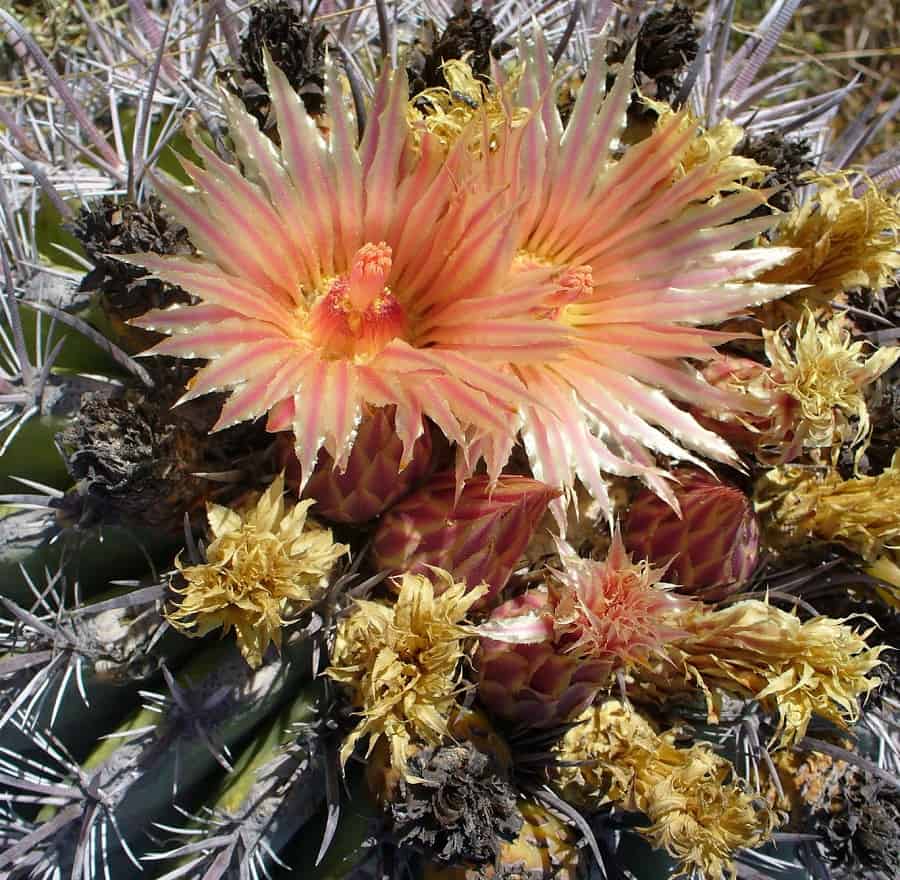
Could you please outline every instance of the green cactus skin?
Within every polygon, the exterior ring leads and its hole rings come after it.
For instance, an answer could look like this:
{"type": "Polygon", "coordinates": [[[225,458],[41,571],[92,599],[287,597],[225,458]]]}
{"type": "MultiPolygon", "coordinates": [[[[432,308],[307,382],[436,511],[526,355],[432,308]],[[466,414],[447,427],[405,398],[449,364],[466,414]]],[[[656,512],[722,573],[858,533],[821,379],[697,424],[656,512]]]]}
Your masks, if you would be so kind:
{"type": "MultiPolygon", "coordinates": [[[[175,809],[195,806],[217,765],[214,750],[223,761],[225,749],[237,749],[249,733],[312,673],[310,642],[298,639],[285,644],[282,654],[256,670],[249,669],[233,641],[221,642],[199,655],[172,680],[177,693],[174,704],[189,702],[191,707],[201,707],[203,716],[172,707],[163,714],[146,707],[135,712],[115,733],[101,742],[81,767],[81,790],[87,792],[78,810],[41,843],[55,863],[64,867],[74,863],[73,874],[78,880],[102,876],[107,866],[111,877],[129,877],[137,870],[118,840],[119,833],[133,853],[140,855],[152,845],[149,836],[155,822],[176,823],[184,816],[175,809]],[[92,834],[91,826],[99,826],[107,839],[106,851],[79,846],[79,838],[86,839],[92,834]],[[86,850],[96,863],[78,864],[86,850]]],[[[37,819],[45,823],[57,823],[70,806],[43,807],[37,819]]],[[[0,872],[8,863],[9,851],[0,855],[0,872]]]]}
{"type": "Polygon", "coordinates": [[[348,880],[371,853],[366,841],[371,838],[380,814],[371,795],[362,769],[352,766],[347,768],[347,794],[341,797],[341,813],[336,832],[321,863],[315,865],[326,828],[327,810],[323,810],[303,827],[287,846],[281,856],[282,861],[291,867],[274,874],[274,880],[348,880]]]}
{"type": "Polygon", "coordinates": [[[231,773],[225,775],[218,788],[190,823],[173,838],[169,849],[148,855],[148,859],[176,860],[177,870],[189,871],[188,876],[199,876],[220,858],[229,858],[228,864],[239,871],[252,870],[254,861],[274,863],[269,853],[278,853],[289,839],[314,815],[325,796],[325,753],[320,735],[314,730],[324,699],[324,686],[314,680],[302,687],[290,703],[244,748],[231,773]],[[209,842],[211,838],[222,843],[213,848],[209,842]]]}

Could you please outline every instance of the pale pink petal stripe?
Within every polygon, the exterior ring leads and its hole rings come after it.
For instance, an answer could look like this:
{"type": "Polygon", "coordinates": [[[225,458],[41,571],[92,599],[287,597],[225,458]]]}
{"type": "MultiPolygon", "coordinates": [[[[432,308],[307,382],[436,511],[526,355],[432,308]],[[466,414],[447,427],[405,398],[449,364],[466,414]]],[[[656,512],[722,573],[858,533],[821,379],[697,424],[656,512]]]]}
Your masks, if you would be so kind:
{"type": "Polygon", "coordinates": [[[129,324],[153,331],[171,334],[190,333],[197,329],[231,319],[238,319],[240,316],[232,310],[216,305],[202,303],[190,306],[176,306],[163,309],[153,309],[135,318],[129,320],[129,324]]]}
{"type": "Polygon", "coordinates": [[[274,433],[291,429],[294,421],[296,408],[293,396],[281,401],[273,406],[269,413],[266,427],[267,431],[274,433]]]}
{"type": "Polygon", "coordinates": [[[224,406],[220,418],[221,426],[226,426],[250,418],[257,418],[287,399],[293,406],[293,395],[302,382],[304,372],[314,355],[291,352],[289,357],[285,359],[273,358],[269,369],[260,369],[259,375],[251,379],[246,385],[234,392],[224,406]]]}
{"type": "MultiPolygon", "coordinates": [[[[270,139],[260,132],[256,121],[233,96],[227,96],[225,106],[232,135],[240,158],[248,173],[258,172],[259,179],[268,192],[270,200],[282,219],[284,233],[292,243],[294,257],[302,273],[313,286],[318,286],[322,280],[319,262],[309,231],[312,227],[308,203],[301,199],[281,161],[280,155],[270,139]]],[[[300,291],[293,291],[295,298],[299,296],[300,291]]]]}
{"type": "Polygon", "coordinates": [[[273,372],[273,365],[288,359],[294,354],[295,348],[290,344],[278,339],[264,339],[235,347],[199,371],[189,383],[188,390],[182,397],[179,402],[190,400],[215,390],[220,390],[240,384],[260,373],[265,373],[271,376],[273,372]]]}
{"type": "Polygon", "coordinates": [[[405,73],[393,73],[391,77],[388,103],[379,119],[380,130],[378,140],[371,163],[365,174],[365,210],[362,236],[368,241],[377,242],[384,239],[391,224],[400,162],[408,136],[408,125],[406,121],[407,83],[405,73]]]}
{"type": "Polygon", "coordinates": [[[309,368],[302,386],[294,396],[295,408],[294,420],[295,450],[301,468],[300,491],[304,487],[311,474],[320,450],[325,442],[325,436],[322,424],[323,391],[329,370],[329,362],[317,359],[309,368]]]}
{"type": "Polygon", "coordinates": [[[332,362],[322,388],[322,423],[326,446],[333,458],[338,471],[343,472],[346,468],[354,437],[361,418],[361,406],[355,365],[347,361],[338,360],[332,362]]]}
{"type": "MultiPolygon", "coordinates": [[[[335,272],[333,257],[333,209],[326,181],[329,165],[326,148],[313,120],[309,117],[301,100],[284,75],[272,62],[266,50],[264,57],[273,105],[276,112],[282,152],[290,176],[296,189],[308,206],[304,216],[323,273],[329,275],[335,272]]],[[[287,217],[286,222],[293,222],[293,218],[287,217]]]]}
{"type": "Polygon", "coordinates": [[[785,286],[764,284],[738,284],[734,285],[721,285],[701,292],[690,290],[669,291],[666,295],[657,297],[657,301],[640,295],[620,298],[595,304],[581,312],[584,320],[629,324],[648,322],[678,321],[687,323],[708,324],[724,320],[743,310],[779,298],[789,291],[785,286]]]}
{"type": "Polygon", "coordinates": [[[440,216],[445,210],[451,193],[449,179],[443,167],[443,150],[437,138],[429,132],[424,132],[420,143],[418,160],[408,176],[401,181],[394,197],[396,206],[391,224],[386,233],[386,240],[396,244],[395,257],[399,276],[406,265],[404,261],[420,261],[426,243],[433,242],[434,227],[440,216]]]}
{"type": "Polygon", "coordinates": [[[236,320],[230,319],[190,334],[180,334],[162,341],[147,351],[143,355],[164,355],[186,358],[210,358],[224,355],[235,346],[265,338],[282,341],[284,337],[269,324],[241,318],[236,320]]]}
{"type": "Polygon", "coordinates": [[[576,251],[578,262],[590,262],[587,253],[592,243],[603,243],[607,235],[629,216],[631,212],[660,182],[669,179],[677,157],[691,138],[690,132],[680,131],[676,126],[669,124],[644,141],[629,148],[622,159],[612,165],[599,184],[568,217],[562,218],[555,239],[555,253],[576,251]]]}
{"type": "MultiPolygon", "coordinates": [[[[569,217],[583,200],[585,188],[593,187],[606,163],[612,141],[624,128],[632,84],[635,48],[631,48],[612,88],[597,114],[594,98],[588,85],[589,80],[598,87],[605,87],[606,64],[594,62],[580,91],[570,120],[562,137],[556,185],[550,190],[547,217],[553,216],[557,221],[569,217]]],[[[549,227],[545,221],[542,243],[545,248],[554,249],[561,240],[558,223],[549,227]]]]}
{"type": "MultiPolygon", "coordinates": [[[[601,342],[626,348],[648,357],[657,358],[685,358],[710,359],[716,355],[716,351],[712,344],[713,340],[706,339],[702,331],[675,333],[668,332],[663,324],[658,332],[651,324],[639,324],[619,325],[597,324],[589,327],[579,328],[579,335],[601,342]]],[[[734,338],[731,334],[722,333],[713,339],[718,344],[734,338]]]]}
{"type": "Polygon", "coordinates": [[[243,268],[239,253],[235,251],[234,243],[228,228],[216,223],[209,215],[206,205],[201,196],[188,192],[172,178],[162,172],[154,172],[149,175],[164,204],[169,210],[189,231],[192,242],[213,261],[231,274],[241,274],[243,268]]]}
{"type": "Polygon", "coordinates": [[[292,246],[287,236],[284,222],[258,186],[248,180],[235,168],[224,162],[198,139],[193,140],[194,149],[203,160],[206,171],[188,169],[216,214],[233,229],[244,250],[250,255],[273,284],[290,296],[300,282],[299,266],[291,254],[292,246]]]}
{"type": "Polygon", "coordinates": [[[362,231],[362,214],[364,203],[362,166],[356,148],[356,126],[352,115],[347,108],[336,64],[330,57],[326,64],[326,100],[331,127],[329,144],[332,172],[329,176],[329,183],[332,193],[336,231],[340,236],[341,246],[339,256],[340,265],[349,266],[357,249],[363,244],[362,231]]]}
{"type": "Polygon", "coordinates": [[[454,324],[448,327],[439,327],[421,338],[422,344],[434,343],[442,349],[453,350],[465,355],[472,360],[485,360],[495,364],[525,362],[533,363],[541,359],[552,361],[570,349],[573,344],[573,334],[566,325],[548,320],[532,319],[517,320],[510,319],[490,320],[454,324]]]}
{"type": "Polygon", "coordinates": [[[293,315],[276,296],[238,277],[226,274],[215,266],[207,263],[195,263],[186,259],[165,257],[149,254],[140,262],[158,278],[181,287],[194,294],[206,302],[232,310],[253,319],[270,322],[283,332],[294,323],[293,315]]]}

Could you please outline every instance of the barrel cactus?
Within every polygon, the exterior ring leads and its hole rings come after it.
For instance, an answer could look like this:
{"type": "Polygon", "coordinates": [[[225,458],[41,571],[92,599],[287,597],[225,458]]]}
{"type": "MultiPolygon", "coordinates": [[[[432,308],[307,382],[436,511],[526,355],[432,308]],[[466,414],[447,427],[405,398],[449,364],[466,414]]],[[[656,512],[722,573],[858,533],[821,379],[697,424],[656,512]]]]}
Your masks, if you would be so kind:
{"type": "Polygon", "coordinates": [[[1,10],[0,105],[0,876],[21,880],[128,878],[623,878],[768,876],[800,864],[814,873],[897,862],[890,833],[850,835],[845,809],[819,846],[808,845],[810,826],[833,820],[809,794],[793,750],[830,759],[858,789],[879,795],[868,825],[890,814],[899,761],[890,659],[898,600],[897,518],[890,492],[900,478],[890,384],[896,360],[897,155],[860,154],[888,120],[871,109],[833,140],[828,125],[846,90],[776,103],[784,76],[767,68],[797,2],[776,0],[751,37],[733,45],[734,0],[710,0],[703,14],[681,4],[553,2],[316,4],[100,0],[56,5],[45,21],[25,2],[1,10]],[[780,861],[756,850],[778,841],[780,861]]]}

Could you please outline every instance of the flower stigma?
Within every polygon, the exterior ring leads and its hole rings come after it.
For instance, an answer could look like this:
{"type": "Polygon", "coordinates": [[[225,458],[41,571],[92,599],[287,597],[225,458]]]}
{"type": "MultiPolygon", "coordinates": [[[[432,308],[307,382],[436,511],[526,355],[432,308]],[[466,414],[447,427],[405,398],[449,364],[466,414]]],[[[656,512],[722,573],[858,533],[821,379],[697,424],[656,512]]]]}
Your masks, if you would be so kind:
{"type": "Polygon", "coordinates": [[[323,352],[326,357],[369,360],[377,355],[393,339],[402,334],[406,324],[406,317],[404,309],[386,283],[392,264],[392,250],[385,242],[377,244],[367,243],[356,252],[350,270],[334,279],[326,293],[314,303],[310,312],[308,327],[311,342],[323,352]]]}

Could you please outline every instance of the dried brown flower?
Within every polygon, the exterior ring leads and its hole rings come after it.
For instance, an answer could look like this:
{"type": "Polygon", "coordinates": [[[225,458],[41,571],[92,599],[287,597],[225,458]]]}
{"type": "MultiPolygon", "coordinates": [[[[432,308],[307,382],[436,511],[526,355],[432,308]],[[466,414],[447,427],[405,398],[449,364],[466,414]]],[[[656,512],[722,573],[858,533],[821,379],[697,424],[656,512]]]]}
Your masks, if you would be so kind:
{"type": "Polygon", "coordinates": [[[488,864],[496,861],[502,841],[514,841],[524,822],[516,807],[516,792],[495,760],[469,742],[419,750],[409,761],[409,772],[420,781],[400,780],[399,796],[388,805],[395,837],[402,845],[424,850],[435,862],[443,864],[488,864]]]}
{"type": "Polygon", "coordinates": [[[270,107],[264,60],[264,50],[268,51],[274,63],[286,76],[291,86],[299,95],[308,113],[319,114],[325,110],[324,84],[325,42],[328,33],[323,27],[306,22],[301,14],[285,2],[271,2],[253,6],[248,28],[241,41],[240,68],[246,79],[243,89],[243,97],[248,110],[265,126],[270,107]]]}

